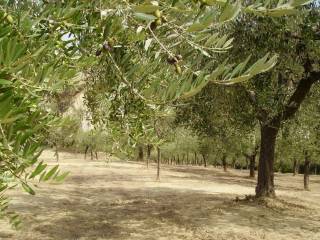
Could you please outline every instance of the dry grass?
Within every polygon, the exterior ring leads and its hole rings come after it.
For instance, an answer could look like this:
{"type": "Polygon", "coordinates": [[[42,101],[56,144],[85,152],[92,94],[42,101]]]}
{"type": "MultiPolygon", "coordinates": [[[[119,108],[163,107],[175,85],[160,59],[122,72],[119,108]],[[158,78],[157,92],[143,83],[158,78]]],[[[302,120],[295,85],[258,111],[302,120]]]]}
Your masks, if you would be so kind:
{"type": "MultiPolygon", "coordinates": [[[[155,169],[153,165],[149,170],[141,164],[115,161],[108,165],[101,161],[84,161],[82,155],[63,154],[61,165],[63,169],[72,171],[72,174],[63,185],[41,185],[35,197],[16,191],[11,193],[14,210],[20,212],[24,222],[22,230],[18,232],[13,231],[5,222],[0,222],[0,239],[39,240],[53,239],[58,240],[68,239],[91,240],[95,239],[140,240],[164,239],[171,240],[179,239],[188,240],[194,239],[209,240],[255,240],[264,239],[271,240],[320,239],[320,204],[318,200],[320,196],[320,177],[311,176],[311,192],[303,192],[302,176],[293,177],[289,174],[276,175],[278,199],[273,200],[255,201],[250,200],[240,201],[234,200],[254,193],[255,180],[247,178],[248,172],[231,170],[225,174],[221,169],[211,168],[206,169],[199,167],[164,167],[161,173],[162,177],[160,182],[155,181],[155,169]]],[[[48,163],[54,154],[47,151],[43,157],[48,163]]]]}

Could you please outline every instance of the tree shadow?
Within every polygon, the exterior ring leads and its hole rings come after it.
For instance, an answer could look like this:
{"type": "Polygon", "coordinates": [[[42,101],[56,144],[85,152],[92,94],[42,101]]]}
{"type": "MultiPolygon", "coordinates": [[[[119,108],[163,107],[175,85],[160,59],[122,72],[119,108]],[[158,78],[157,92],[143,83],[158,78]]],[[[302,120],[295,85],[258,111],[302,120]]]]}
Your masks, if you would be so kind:
{"type": "Polygon", "coordinates": [[[170,188],[157,187],[145,189],[127,189],[122,187],[96,188],[80,188],[69,190],[52,189],[33,198],[27,195],[19,196],[20,200],[15,206],[16,210],[22,213],[24,225],[21,233],[16,236],[2,239],[111,239],[160,239],[161,236],[170,239],[171,235],[172,228],[177,229],[181,232],[196,237],[197,229],[208,227],[213,229],[229,229],[248,228],[257,229],[261,228],[265,231],[272,231],[281,234],[297,231],[303,226],[303,230],[313,233],[320,227],[320,223],[315,221],[314,217],[305,217],[304,211],[285,209],[274,208],[262,205],[256,202],[234,202],[234,195],[228,194],[205,194],[199,191],[174,190],[170,188]]]}

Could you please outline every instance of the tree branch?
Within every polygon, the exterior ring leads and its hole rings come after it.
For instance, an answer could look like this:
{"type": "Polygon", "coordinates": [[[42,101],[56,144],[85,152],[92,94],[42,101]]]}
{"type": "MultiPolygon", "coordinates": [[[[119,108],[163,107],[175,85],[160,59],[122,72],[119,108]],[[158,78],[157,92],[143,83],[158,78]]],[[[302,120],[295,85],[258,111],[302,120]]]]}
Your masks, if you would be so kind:
{"type": "Polygon", "coordinates": [[[301,79],[295,91],[292,95],[284,108],[284,110],[279,113],[275,118],[281,121],[286,120],[292,117],[297,111],[306,97],[310,90],[313,84],[320,80],[320,72],[315,72],[311,70],[312,66],[310,61],[307,61],[304,67],[306,73],[310,73],[305,78],[301,79]]]}
{"type": "Polygon", "coordinates": [[[256,96],[256,93],[254,91],[250,90],[248,90],[245,86],[241,85],[240,86],[240,87],[246,94],[249,100],[250,104],[254,107],[256,114],[258,120],[260,121],[264,121],[267,117],[268,114],[267,113],[264,109],[259,106],[256,96]]]}

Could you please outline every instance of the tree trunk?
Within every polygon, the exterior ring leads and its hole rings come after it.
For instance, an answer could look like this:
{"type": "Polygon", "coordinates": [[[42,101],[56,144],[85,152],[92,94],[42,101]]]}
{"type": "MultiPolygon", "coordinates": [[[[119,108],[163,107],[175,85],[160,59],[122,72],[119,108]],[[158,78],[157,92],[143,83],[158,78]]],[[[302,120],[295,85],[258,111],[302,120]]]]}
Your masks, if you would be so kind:
{"type": "Polygon", "coordinates": [[[138,148],[138,161],[143,161],[144,159],[143,145],[139,145],[138,148]]]}
{"type": "Polygon", "coordinates": [[[227,172],[227,163],[226,158],[227,158],[226,154],[223,154],[222,160],[222,164],[223,166],[224,172],[227,172]]]}
{"type": "Polygon", "coordinates": [[[93,150],[91,146],[90,157],[91,155],[91,161],[93,161],[93,150]]]}
{"type": "MultiPolygon", "coordinates": [[[[281,122],[289,119],[294,116],[297,111],[308,94],[313,84],[320,80],[320,71],[313,71],[312,61],[307,56],[304,63],[304,71],[305,75],[299,82],[295,90],[281,111],[271,119],[267,125],[261,125],[261,143],[259,164],[258,171],[258,180],[256,188],[256,197],[272,196],[273,197],[275,196],[274,183],[274,160],[276,140],[277,136],[280,126],[281,122]]],[[[262,115],[259,118],[260,121],[266,121],[265,110],[260,108],[262,115]]]]}
{"type": "Polygon", "coordinates": [[[205,154],[202,154],[203,159],[204,167],[207,167],[207,160],[205,154]]]}
{"type": "Polygon", "coordinates": [[[147,147],[147,168],[149,168],[149,166],[151,155],[151,151],[152,145],[148,144],[147,147]]]}
{"type": "Polygon", "coordinates": [[[195,165],[198,165],[197,154],[198,153],[194,152],[194,159],[195,165]]]}
{"type": "Polygon", "coordinates": [[[85,152],[85,160],[89,149],[89,145],[86,145],[85,152]]]}
{"type": "Polygon", "coordinates": [[[297,174],[298,170],[298,164],[297,160],[294,160],[293,165],[293,176],[295,176],[297,174]]]}
{"type": "Polygon", "coordinates": [[[261,133],[260,154],[258,170],[258,180],[256,188],[256,197],[275,197],[274,182],[274,162],[275,150],[276,140],[279,129],[280,123],[278,123],[271,125],[265,125],[261,126],[261,133]]]}
{"type": "Polygon", "coordinates": [[[56,161],[59,162],[59,156],[58,147],[56,143],[54,143],[55,151],[54,157],[55,156],[56,157],[56,161]]]}
{"type": "Polygon", "coordinates": [[[188,166],[189,164],[189,152],[187,152],[186,158],[186,162],[188,166]]]}
{"type": "Polygon", "coordinates": [[[304,190],[310,190],[309,187],[309,180],[310,164],[310,157],[307,151],[305,151],[305,155],[304,170],[304,190]]]}
{"type": "Polygon", "coordinates": [[[256,155],[254,154],[253,153],[250,157],[250,178],[255,178],[255,167],[256,155]]]}
{"type": "Polygon", "coordinates": [[[161,156],[160,148],[158,146],[157,149],[157,181],[160,181],[160,170],[161,156]]]}
{"type": "Polygon", "coordinates": [[[236,160],[237,160],[235,156],[232,160],[232,165],[233,169],[236,169],[236,160]]]}

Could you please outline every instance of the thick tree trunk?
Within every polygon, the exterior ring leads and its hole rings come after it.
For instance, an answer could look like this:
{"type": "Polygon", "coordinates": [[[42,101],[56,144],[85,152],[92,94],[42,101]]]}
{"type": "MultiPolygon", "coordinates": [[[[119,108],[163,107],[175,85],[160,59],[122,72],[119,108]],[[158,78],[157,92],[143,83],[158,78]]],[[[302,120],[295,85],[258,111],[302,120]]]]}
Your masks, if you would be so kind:
{"type": "Polygon", "coordinates": [[[160,181],[160,172],[161,158],[161,154],[160,149],[161,148],[157,147],[157,181],[160,181]]]}
{"type": "Polygon", "coordinates": [[[227,172],[227,160],[226,159],[227,157],[224,153],[222,159],[222,163],[224,171],[225,172],[227,172]]]}
{"type": "Polygon", "coordinates": [[[276,124],[270,125],[265,125],[261,126],[261,135],[260,156],[258,170],[258,180],[256,188],[256,197],[275,197],[274,182],[274,162],[275,150],[276,140],[280,123],[276,124]]]}
{"type": "Polygon", "coordinates": [[[304,170],[304,190],[310,190],[309,187],[309,180],[310,164],[310,157],[307,151],[305,151],[305,155],[304,170]]]}

